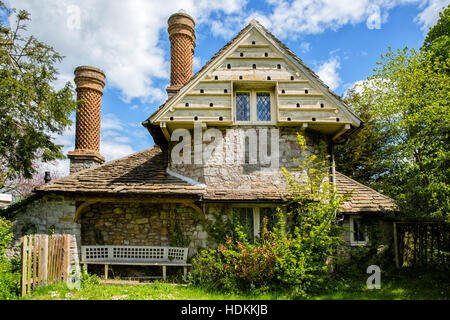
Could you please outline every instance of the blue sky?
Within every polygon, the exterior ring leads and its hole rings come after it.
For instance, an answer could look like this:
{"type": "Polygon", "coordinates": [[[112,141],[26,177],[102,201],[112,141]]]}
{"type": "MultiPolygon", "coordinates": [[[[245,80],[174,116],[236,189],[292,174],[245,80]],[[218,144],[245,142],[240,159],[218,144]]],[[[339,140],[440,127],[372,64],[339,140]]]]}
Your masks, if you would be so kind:
{"type": "MultiPolygon", "coordinates": [[[[61,76],[55,87],[73,79],[73,70],[80,65],[90,65],[101,68],[108,76],[102,104],[101,152],[108,161],[153,146],[153,140],[141,124],[165,99],[165,89],[169,83],[170,67],[170,45],[167,32],[167,17],[181,9],[193,16],[196,21],[197,46],[195,50],[194,73],[204,64],[248,23],[254,17],[279,38],[327,83],[339,96],[356,82],[363,80],[370,76],[381,56],[388,48],[421,47],[428,28],[436,22],[440,9],[448,5],[450,0],[273,0],[260,1],[224,0],[219,2],[204,0],[131,0],[127,1],[105,0],[8,0],[10,7],[29,10],[33,18],[28,30],[39,39],[51,45],[66,58],[59,67],[61,76]]],[[[54,139],[64,146],[65,153],[74,149],[74,126],[54,139]]],[[[68,161],[61,161],[55,168],[63,175],[68,174],[68,161]]]]}

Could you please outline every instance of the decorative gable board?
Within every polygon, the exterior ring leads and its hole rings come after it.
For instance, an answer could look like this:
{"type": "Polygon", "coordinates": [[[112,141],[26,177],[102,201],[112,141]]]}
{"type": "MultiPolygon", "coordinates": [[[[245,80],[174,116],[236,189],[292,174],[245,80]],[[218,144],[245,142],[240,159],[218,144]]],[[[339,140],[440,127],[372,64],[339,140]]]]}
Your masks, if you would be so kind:
{"type": "Polygon", "coordinates": [[[245,89],[257,88],[263,90],[269,90],[273,92],[275,111],[273,124],[289,126],[300,126],[307,124],[310,128],[328,134],[350,129],[350,125],[356,127],[360,126],[361,121],[353,114],[347,108],[343,103],[330,94],[327,87],[320,83],[312,73],[293,59],[289,54],[267,35],[258,22],[252,21],[250,28],[232,41],[231,45],[218,56],[212,59],[205,68],[186,85],[160,110],[150,119],[153,124],[163,124],[169,130],[178,127],[192,127],[196,121],[215,126],[229,126],[235,123],[234,107],[235,91],[245,89]]]}

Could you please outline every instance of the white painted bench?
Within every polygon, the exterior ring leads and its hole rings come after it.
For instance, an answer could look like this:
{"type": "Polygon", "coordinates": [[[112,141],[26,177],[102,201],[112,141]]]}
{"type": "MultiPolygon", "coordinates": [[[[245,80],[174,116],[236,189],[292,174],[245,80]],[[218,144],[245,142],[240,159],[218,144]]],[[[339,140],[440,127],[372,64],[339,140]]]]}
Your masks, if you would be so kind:
{"type": "Polygon", "coordinates": [[[84,266],[86,273],[88,264],[101,264],[105,265],[105,279],[108,279],[108,265],[124,265],[147,266],[162,266],[163,278],[166,281],[166,271],[168,266],[183,266],[184,278],[186,281],[187,273],[187,268],[191,265],[187,263],[188,248],[176,247],[148,246],[133,246],[111,245],[90,245],[86,246],[81,246],[82,257],[81,262],[84,266]]]}

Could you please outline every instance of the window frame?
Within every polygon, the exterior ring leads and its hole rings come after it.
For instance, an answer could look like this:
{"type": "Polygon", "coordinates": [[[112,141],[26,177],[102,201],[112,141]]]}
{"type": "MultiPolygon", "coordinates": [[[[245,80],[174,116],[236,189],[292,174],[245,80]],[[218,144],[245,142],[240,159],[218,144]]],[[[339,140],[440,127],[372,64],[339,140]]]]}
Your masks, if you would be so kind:
{"type": "Polygon", "coordinates": [[[356,241],[354,235],[355,237],[354,228],[354,224],[357,220],[359,222],[361,219],[361,217],[356,217],[350,216],[349,222],[350,224],[350,244],[353,246],[364,246],[368,244],[369,239],[366,228],[363,225],[363,232],[365,239],[364,241],[356,241]]]}
{"type": "Polygon", "coordinates": [[[234,115],[234,123],[238,125],[272,125],[276,123],[275,117],[276,115],[274,104],[275,99],[274,97],[274,93],[272,90],[264,89],[240,89],[234,91],[233,95],[234,115]],[[271,121],[257,121],[257,93],[268,93],[270,96],[270,113],[271,121]],[[250,96],[250,121],[237,121],[237,109],[236,96],[240,93],[248,93],[250,96]]]}

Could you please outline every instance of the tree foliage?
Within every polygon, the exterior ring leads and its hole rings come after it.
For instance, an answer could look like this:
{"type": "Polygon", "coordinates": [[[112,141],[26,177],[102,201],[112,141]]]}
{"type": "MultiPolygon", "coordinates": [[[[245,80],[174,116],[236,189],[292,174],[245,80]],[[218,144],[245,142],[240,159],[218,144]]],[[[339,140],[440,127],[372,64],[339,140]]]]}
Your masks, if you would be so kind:
{"type": "Polygon", "coordinates": [[[387,194],[396,199],[402,210],[409,215],[421,215],[444,216],[449,214],[449,169],[449,140],[450,116],[449,101],[450,83],[449,74],[444,71],[448,66],[447,62],[436,58],[425,50],[419,52],[405,48],[396,52],[390,50],[384,55],[375,72],[363,85],[358,100],[360,106],[369,105],[371,119],[363,137],[387,137],[380,145],[370,143],[377,141],[367,141],[359,146],[372,163],[365,162],[351,154],[359,140],[352,142],[348,150],[342,150],[338,158],[343,160],[347,157],[351,158],[355,168],[367,166],[372,177],[361,177],[367,181],[378,181],[378,186],[387,194]]]}
{"type": "Polygon", "coordinates": [[[60,145],[55,145],[51,135],[62,134],[66,127],[71,124],[69,116],[76,108],[73,89],[69,82],[62,89],[56,90],[53,85],[58,75],[57,65],[64,58],[51,47],[31,36],[26,35],[26,23],[30,21],[30,16],[28,12],[21,10],[17,14],[0,1],[0,189],[6,180],[16,178],[20,176],[26,179],[31,178],[34,172],[33,163],[36,159],[47,161],[64,158],[60,145]],[[9,24],[13,17],[17,18],[14,25],[9,24]]]}
{"type": "Polygon", "coordinates": [[[378,190],[383,190],[383,180],[386,175],[392,174],[392,168],[391,163],[394,153],[393,141],[388,127],[384,126],[384,122],[377,121],[372,106],[373,102],[367,97],[363,98],[359,88],[356,86],[348,90],[344,99],[346,103],[356,112],[364,123],[364,125],[356,135],[345,144],[335,146],[335,151],[336,169],[340,172],[366,185],[378,190]]]}
{"type": "Polygon", "coordinates": [[[430,29],[422,49],[418,51],[414,49],[392,50],[383,55],[373,75],[348,94],[347,101],[360,115],[366,123],[366,127],[348,145],[337,148],[337,168],[346,174],[381,191],[395,199],[403,213],[412,216],[448,216],[450,209],[449,197],[450,193],[449,181],[450,175],[449,141],[450,115],[449,102],[450,94],[449,23],[450,6],[441,13],[438,23],[430,29]]]}
{"type": "MultiPolygon", "coordinates": [[[[428,52],[436,59],[440,59],[444,61],[447,61],[450,59],[450,4],[449,6],[439,14],[439,18],[436,24],[429,30],[424,42],[423,49],[428,52]]],[[[450,68],[447,68],[445,72],[450,73],[450,68]]],[[[449,65],[448,61],[447,66],[449,65]]]]}

